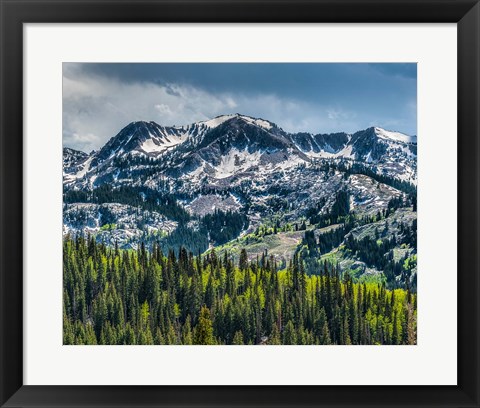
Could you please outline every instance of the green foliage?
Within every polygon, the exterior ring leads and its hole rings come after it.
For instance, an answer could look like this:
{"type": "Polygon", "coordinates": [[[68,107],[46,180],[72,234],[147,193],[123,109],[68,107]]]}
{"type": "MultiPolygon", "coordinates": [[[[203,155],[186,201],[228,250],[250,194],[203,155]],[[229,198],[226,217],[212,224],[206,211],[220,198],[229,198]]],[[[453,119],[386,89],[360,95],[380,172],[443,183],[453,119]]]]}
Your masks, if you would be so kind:
{"type": "Polygon", "coordinates": [[[211,345],[215,344],[213,333],[212,320],[211,322],[210,312],[208,308],[204,306],[201,310],[199,320],[195,330],[194,344],[201,345],[211,345]]]}
{"type": "MultiPolygon", "coordinates": [[[[297,254],[286,269],[279,271],[273,258],[265,255],[251,263],[243,255],[241,269],[227,252],[218,257],[214,250],[207,255],[195,257],[184,249],[165,255],[157,244],[148,252],[143,244],[136,250],[121,250],[96,243],[93,237],[66,237],[63,244],[63,344],[143,344],[147,345],[194,344],[416,344],[416,295],[404,289],[387,290],[382,284],[354,283],[348,272],[341,278],[337,267],[325,262],[315,275],[307,275],[303,262],[297,254]]],[[[412,257],[407,263],[407,268],[414,261],[412,257]]]]}
{"type": "Polygon", "coordinates": [[[237,331],[234,336],[232,345],[233,344],[236,345],[243,345],[244,343],[243,339],[243,335],[241,331],[237,331]]]}
{"type": "Polygon", "coordinates": [[[397,277],[401,277],[400,281],[405,282],[408,287],[415,288],[417,283],[411,273],[416,265],[417,256],[414,254],[410,257],[398,261],[394,259],[394,254],[393,249],[405,243],[405,247],[412,246],[416,251],[416,233],[412,233],[414,228],[416,232],[416,224],[411,227],[402,225],[401,232],[402,230],[401,239],[394,235],[391,238],[377,239],[367,236],[359,240],[354,238],[351,233],[345,241],[346,249],[350,250],[357,257],[367,265],[383,271],[389,287],[395,287],[397,284],[397,277]]]}
{"type": "Polygon", "coordinates": [[[114,230],[118,227],[117,226],[115,223],[111,223],[109,224],[105,224],[101,226],[100,230],[103,231],[109,231],[114,230]]]}

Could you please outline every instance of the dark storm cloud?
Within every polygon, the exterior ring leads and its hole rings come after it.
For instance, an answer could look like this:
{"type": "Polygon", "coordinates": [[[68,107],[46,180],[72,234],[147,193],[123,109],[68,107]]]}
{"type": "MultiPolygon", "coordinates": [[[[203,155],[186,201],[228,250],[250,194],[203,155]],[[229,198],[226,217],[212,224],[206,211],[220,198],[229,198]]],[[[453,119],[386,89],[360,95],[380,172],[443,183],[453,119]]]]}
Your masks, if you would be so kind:
{"type": "Polygon", "coordinates": [[[97,148],[116,133],[124,125],[133,120],[154,120],[165,125],[184,124],[218,115],[236,112],[272,120],[289,132],[302,130],[311,132],[352,131],[376,125],[411,134],[416,134],[416,64],[265,64],[198,63],[190,64],[75,64],[64,64],[64,137],[78,148],[97,148]],[[82,147],[77,140],[87,140],[82,147]]]}

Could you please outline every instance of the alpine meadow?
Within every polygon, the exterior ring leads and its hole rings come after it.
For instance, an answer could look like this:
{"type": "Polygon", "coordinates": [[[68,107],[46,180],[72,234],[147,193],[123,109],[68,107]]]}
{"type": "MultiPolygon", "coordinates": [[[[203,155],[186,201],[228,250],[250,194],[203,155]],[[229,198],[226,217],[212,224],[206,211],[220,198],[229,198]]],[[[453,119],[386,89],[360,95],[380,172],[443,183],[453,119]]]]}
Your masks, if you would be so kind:
{"type": "Polygon", "coordinates": [[[416,64],[111,64],[64,63],[63,100],[63,345],[415,345],[417,341],[417,146],[416,127],[416,64]]]}

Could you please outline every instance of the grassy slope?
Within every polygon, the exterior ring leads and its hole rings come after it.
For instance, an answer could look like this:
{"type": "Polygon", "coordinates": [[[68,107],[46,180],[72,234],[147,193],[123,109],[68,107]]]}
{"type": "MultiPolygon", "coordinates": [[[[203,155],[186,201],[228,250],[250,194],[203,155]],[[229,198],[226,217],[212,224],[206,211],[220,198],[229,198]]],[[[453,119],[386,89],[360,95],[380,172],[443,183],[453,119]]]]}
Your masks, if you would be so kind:
{"type": "MultiPolygon", "coordinates": [[[[270,235],[258,236],[252,233],[215,248],[217,254],[222,255],[226,250],[237,260],[242,249],[246,250],[250,261],[266,251],[269,255],[273,255],[277,261],[279,268],[284,268],[287,262],[291,259],[301,243],[304,235],[304,231],[288,231],[270,235]]],[[[341,245],[328,253],[321,256],[320,261],[327,260],[335,264],[339,263],[343,270],[348,270],[356,281],[380,282],[384,280],[382,272],[368,267],[362,262],[356,259],[350,251],[341,245]]],[[[398,231],[398,225],[400,221],[410,223],[417,215],[409,209],[400,209],[387,218],[388,224],[388,234],[398,231]]],[[[375,234],[375,227],[383,236],[387,235],[385,229],[386,219],[370,224],[355,228],[352,232],[356,238],[362,238],[366,236],[375,234]]],[[[408,249],[398,247],[394,249],[395,259],[412,252],[408,249]]],[[[316,236],[338,226],[338,224],[315,230],[316,236]]],[[[307,229],[313,229],[310,225],[307,229]]]]}

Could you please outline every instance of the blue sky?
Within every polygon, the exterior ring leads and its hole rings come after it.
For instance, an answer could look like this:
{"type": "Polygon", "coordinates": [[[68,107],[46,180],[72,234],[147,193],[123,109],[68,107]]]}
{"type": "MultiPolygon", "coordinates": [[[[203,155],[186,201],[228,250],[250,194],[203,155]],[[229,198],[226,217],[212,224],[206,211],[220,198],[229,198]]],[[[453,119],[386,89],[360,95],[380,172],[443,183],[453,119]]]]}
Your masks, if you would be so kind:
{"type": "Polygon", "coordinates": [[[314,133],[353,132],[372,126],[378,126],[412,135],[416,134],[417,110],[417,64],[349,64],[247,63],[236,64],[212,63],[201,64],[63,63],[63,145],[87,151],[98,149],[128,123],[138,120],[154,121],[163,125],[182,125],[224,114],[239,113],[270,120],[289,132],[305,131],[314,133]]]}

